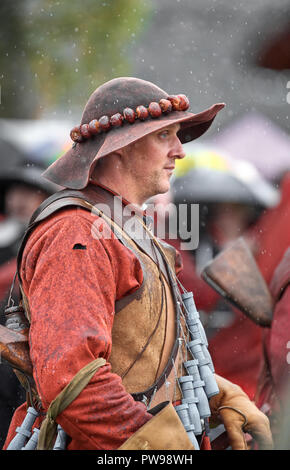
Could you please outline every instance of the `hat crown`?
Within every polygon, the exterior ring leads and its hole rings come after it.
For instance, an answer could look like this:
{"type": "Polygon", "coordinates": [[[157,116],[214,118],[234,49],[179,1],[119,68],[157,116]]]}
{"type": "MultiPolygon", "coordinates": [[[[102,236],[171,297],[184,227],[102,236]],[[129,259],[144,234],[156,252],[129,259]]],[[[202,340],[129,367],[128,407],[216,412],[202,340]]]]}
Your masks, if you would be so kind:
{"type": "Polygon", "coordinates": [[[82,117],[81,124],[86,124],[94,119],[98,119],[104,115],[111,116],[117,113],[122,113],[124,109],[128,107],[134,110],[140,105],[148,106],[151,102],[155,101],[159,102],[159,100],[168,96],[168,94],[163,90],[150,82],[141,79],[130,77],[122,77],[120,78],[113,79],[97,88],[90,97],[85,107],[82,117]]]}

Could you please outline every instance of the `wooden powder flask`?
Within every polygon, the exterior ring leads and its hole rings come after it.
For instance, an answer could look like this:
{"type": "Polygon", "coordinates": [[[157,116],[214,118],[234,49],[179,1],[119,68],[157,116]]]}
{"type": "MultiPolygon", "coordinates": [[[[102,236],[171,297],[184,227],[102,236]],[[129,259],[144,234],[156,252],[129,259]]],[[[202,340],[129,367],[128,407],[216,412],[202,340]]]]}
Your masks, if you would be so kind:
{"type": "Polygon", "coordinates": [[[29,348],[28,339],[27,335],[23,334],[0,325],[0,352],[1,358],[5,359],[14,369],[19,370],[28,375],[32,377],[32,366],[29,353],[29,348]]]}
{"type": "Polygon", "coordinates": [[[39,409],[41,405],[33,377],[33,368],[30,356],[29,343],[28,339],[29,333],[29,323],[26,317],[24,308],[20,305],[7,306],[4,311],[6,319],[5,326],[0,325],[0,351],[1,357],[9,363],[22,386],[26,391],[28,403],[35,408],[39,409]]]}
{"type": "Polygon", "coordinates": [[[10,364],[15,371],[19,371],[25,375],[32,377],[32,373],[33,369],[30,357],[28,337],[29,333],[29,322],[26,316],[26,313],[21,300],[19,305],[15,305],[14,299],[12,298],[13,292],[16,286],[16,280],[18,273],[16,270],[11,286],[7,304],[4,310],[5,322],[5,326],[0,325],[0,356],[10,364]]]}
{"type": "Polygon", "coordinates": [[[4,311],[6,319],[5,326],[0,325],[0,338],[1,336],[0,349],[1,357],[5,359],[14,369],[19,370],[32,377],[32,366],[30,358],[28,341],[29,325],[28,320],[26,319],[24,310],[21,305],[15,306],[7,306],[4,311]]]}
{"type": "Polygon", "coordinates": [[[25,335],[29,334],[28,333],[29,327],[29,323],[25,315],[25,313],[24,309],[21,304],[16,306],[8,307],[5,308],[4,313],[6,319],[5,326],[7,328],[25,335]]]}

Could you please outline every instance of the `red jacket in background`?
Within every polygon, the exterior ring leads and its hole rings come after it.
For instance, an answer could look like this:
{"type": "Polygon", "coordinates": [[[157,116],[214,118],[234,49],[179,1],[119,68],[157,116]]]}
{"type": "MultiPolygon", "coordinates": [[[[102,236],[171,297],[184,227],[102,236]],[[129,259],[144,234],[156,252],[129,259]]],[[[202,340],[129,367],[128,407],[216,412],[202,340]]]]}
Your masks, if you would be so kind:
{"type": "Polygon", "coordinates": [[[289,393],[290,377],[290,277],[290,248],[288,248],[276,270],[270,284],[271,291],[275,304],[274,313],[271,328],[265,330],[264,335],[264,366],[261,374],[259,378],[259,385],[256,399],[257,405],[263,409],[271,415],[278,414],[282,412],[287,399],[286,393],[289,393]]]}

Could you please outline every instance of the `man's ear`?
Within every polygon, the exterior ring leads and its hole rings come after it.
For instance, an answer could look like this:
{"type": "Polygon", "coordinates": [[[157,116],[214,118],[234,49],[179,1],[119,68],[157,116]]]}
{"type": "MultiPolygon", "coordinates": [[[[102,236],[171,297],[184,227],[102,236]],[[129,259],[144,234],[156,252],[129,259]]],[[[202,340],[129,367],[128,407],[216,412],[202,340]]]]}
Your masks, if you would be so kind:
{"type": "Polygon", "coordinates": [[[132,146],[131,144],[127,146],[114,152],[115,156],[116,160],[117,159],[122,163],[126,165],[126,161],[129,159],[132,159],[132,146]]]}
{"type": "Polygon", "coordinates": [[[120,159],[124,157],[124,149],[121,149],[116,151],[112,154],[110,155],[116,155],[119,159],[120,157],[120,159]]]}
{"type": "Polygon", "coordinates": [[[93,174],[95,173],[100,174],[100,172],[105,171],[109,168],[116,159],[119,160],[121,157],[121,152],[117,151],[109,154],[101,158],[96,162],[94,167],[93,174]]]}

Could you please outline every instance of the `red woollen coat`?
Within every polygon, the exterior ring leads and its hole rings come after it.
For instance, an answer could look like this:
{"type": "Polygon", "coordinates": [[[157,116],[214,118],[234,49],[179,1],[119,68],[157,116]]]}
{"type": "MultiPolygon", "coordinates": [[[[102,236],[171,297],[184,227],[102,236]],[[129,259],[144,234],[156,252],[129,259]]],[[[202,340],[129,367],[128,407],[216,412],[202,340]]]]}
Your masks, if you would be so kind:
{"type": "MultiPolygon", "coordinates": [[[[67,409],[62,412],[56,420],[72,438],[68,450],[116,449],[151,418],[143,403],[135,401],[126,391],[119,376],[111,372],[109,360],[112,346],[111,334],[114,317],[114,306],[116,301],[138,289],[143,279],[142,270],[138,259],[112,235],[111,239],[96,239],[92,234],[92,225],[99,218],[80,207],[61,210],[38,225],[31,234],[23,254],[21,273],[24,291],[29,300],[31,315],[30,340],[30,350],[34,368],[34,377],[45,411],[51,402],[71,380],[80,369],[98,357],[104,357],[108,363],[99,369],[86,387],[67,409]]],[[[16,410],[5,444],[4,450],[15,435],[15,429],[22,421],[26,412],[26,403],[16,410]]]]}

